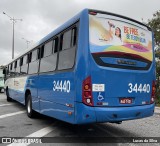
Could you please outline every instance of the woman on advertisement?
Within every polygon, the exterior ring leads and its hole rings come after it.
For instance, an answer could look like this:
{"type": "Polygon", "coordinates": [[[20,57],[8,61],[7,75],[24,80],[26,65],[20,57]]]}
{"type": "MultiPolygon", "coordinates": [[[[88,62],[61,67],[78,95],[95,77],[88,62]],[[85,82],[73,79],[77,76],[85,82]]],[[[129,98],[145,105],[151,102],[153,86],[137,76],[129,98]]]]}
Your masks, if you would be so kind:
{"type": "Polygon", "coordinates": [[[121,36],[122,38],[121,33],[121,29],[120,28],[115,26],[114,24],[109,21],[108,20],[109,28],[109,32],[111,37],[110,42],[112,45],[123,45],[122,39],[121,36]],[[116,29],[115,30],[115,33],[113,33],[112,28],[116,29]]]}

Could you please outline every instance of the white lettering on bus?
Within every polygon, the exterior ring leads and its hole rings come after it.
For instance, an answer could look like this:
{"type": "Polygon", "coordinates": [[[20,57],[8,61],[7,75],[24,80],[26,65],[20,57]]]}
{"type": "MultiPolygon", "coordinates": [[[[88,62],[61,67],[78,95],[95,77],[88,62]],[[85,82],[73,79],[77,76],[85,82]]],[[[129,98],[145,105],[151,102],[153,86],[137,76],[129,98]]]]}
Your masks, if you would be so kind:
{"type": "Polygon", "coordinates": [[[53,91],[67,92],[68,94],[70,91],[70,81],[69,80],[65,81],[67,80],[62,81],[61,79],[61,81],[57,80],[56,82],[54,79],[53,84],[53,91]]]}
{"type": "Polygon", "coordinates": [[[129,87],[128,92],[131,93],[133,92],[138,93],[150,93],[150,84],[146,84],[142,85],[144,84],[140,84],[138,85],[137,83],[134,85],[131,83],[128,84],[129,87]]]}

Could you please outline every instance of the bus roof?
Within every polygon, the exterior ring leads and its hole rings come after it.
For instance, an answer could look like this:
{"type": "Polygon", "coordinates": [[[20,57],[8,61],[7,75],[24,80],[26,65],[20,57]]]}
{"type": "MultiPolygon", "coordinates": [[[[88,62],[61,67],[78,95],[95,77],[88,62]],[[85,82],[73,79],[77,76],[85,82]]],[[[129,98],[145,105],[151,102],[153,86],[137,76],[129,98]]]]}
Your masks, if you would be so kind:
{"type": "Polygon", "coordinates": [[[29,52],[33,49],[37,47],[45,42],[65,29],[69,26],[74,23],[78,20],[80,19],[81,15],[89,14],[87,13],[89,12],[93,12],[107,14],[116,16],[126,19],[133,21],[148,28],[148,30],[152,31],[151,30],[151,28],[147,26],[147,25],[136,20],[125,16],[109,12],[105,11],[98,10],[92,9],[88,9],[86,8],[70,19],[62,25],[57,28],[43,38],[32,46],[32,47],[28,49],[23,53],[19,55],[14,59],[8,62],[6,65],[10,64],[10,63],[29,52]]]}
{"type": "Polygon", "coordinates": [[[92,9],[88,9],[89,12],[92,12],[106,14],[111,15],[123,18],[137,23],[143,26],[147,27],[147,29],[151,31],[152,29],[147,25],[146,24],[131,18],[129,18],[129,17],[118,14],[113,13],[105,11],[98,10],[92,9]]]}

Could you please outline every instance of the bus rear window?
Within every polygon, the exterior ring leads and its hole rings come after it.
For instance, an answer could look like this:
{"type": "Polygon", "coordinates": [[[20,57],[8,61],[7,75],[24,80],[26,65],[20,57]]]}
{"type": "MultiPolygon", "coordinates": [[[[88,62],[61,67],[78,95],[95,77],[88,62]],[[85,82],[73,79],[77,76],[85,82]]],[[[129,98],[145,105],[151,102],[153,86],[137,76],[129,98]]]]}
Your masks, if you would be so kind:
{"type": "Polygon", "coordinates": [[[97,64],[104,66],[123,68],[134,69],[140,69],[144,70],[149,68],[151,64],[153,59],[152,48],[152,32],[147,29],[147,27],[141,25],[126,19],[114,16],[102,14],[98,14],[94,16],[93,15],[89,15],[89,25],[90,47],[90,52],[92,53],[93,57],[97,64]]]}

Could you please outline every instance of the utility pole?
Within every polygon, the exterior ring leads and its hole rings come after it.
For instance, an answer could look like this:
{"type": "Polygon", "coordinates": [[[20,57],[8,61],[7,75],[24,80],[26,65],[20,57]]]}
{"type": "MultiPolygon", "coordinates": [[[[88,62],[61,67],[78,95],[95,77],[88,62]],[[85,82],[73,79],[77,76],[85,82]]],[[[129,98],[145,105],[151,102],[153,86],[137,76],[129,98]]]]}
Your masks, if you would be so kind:
{"type": "Polygon", "coordinates": [[[30,40],[30,41],[24,38],[21,38],[26,41],[27,45],[27,50],[29,48],[29,44],[34,41],[32,40],[30,40]]]}
{"type": "Polygon", "coordinates": [[[10,16],[4,12],[3,13],[3,14],[10,18],[11,22],[12,20],[13,30],[12,43],[12,59],[14,59],[14,26],[17,21],[22,21],[22,19],[17,19],[13,17],[10,16]]]}

